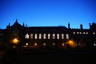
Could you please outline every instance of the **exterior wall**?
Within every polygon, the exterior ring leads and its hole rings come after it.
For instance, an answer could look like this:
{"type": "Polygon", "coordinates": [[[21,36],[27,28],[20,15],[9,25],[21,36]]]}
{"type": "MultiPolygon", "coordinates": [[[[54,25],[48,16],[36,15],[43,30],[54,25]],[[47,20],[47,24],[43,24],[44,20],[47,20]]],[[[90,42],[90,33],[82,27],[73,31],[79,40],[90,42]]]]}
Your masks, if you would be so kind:
{"type": "Polygon", "coordinates": [[[54,48],[69,48],[67,47],[71,48],[69,47],[74,48],[82,48],[87,47],[91,48],[96,46],[96,31],[94,30],[93,29],[93,25],[91,30],[91,28],[89,29],[74,29],[63,27],[25,27],[24,25],[20,25],[20,24],[16,22],[17,23],[15,23],[11,26],[7,26],[7,28],[3,30],[0,30],[0,47],[1,45],[9,48],[12,47],[10,48],[14,47],[13,48],[19,47],[23,48],[21,47],[28,48],[41,48],[45,47],[49,48],[47,47],[54,48]],[[13,40],[14,39],[16,39],[17,38],[19,43],[17,44],[15,43],[14,45],[13,40]]]}

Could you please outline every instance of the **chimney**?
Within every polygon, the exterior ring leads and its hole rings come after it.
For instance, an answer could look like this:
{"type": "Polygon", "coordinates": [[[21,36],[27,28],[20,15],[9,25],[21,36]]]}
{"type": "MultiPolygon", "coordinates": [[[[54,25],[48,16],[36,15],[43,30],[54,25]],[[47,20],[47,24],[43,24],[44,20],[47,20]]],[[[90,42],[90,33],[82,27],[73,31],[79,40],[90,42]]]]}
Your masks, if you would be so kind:
{"type": "Polygon", "coordinates": [[[24,22],[23,24],[23,28],[25,26],[24,22]]]}
{"type": "Polygon", "coordinates": [[[80,25],[80,29],[83,29],[83,25],[81,23],[80,25]]]}
{"type": "Polygon", "coordinates": [[[70,23],[68,23],[68,29],[70,29],[70,23]]]}
{"type": "Polygon", "coordinates": [[[7,28],[10,28],[10,22],[7,26],[7,28]]]}
{"type": "Polygon", "coordinates": [[[91,28],[91,23],[89,23],[89,28],[91,28]]]}

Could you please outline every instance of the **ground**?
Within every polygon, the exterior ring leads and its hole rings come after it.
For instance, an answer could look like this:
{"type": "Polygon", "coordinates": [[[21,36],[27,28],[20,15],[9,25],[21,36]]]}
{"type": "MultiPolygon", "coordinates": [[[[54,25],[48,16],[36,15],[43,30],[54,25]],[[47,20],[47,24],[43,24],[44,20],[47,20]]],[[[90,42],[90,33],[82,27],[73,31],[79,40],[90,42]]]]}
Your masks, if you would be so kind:
{"type": "Polygon", "coordinates": [[[88,63],[93,64],[95,61],[96,56],[96,52],[95,49],[78,49],[80,50],[74,49],[62,49],[58,50],[52,49],[53,50],[47,49],[30,49],[32,50],[28,49],[21,50],[15,49],[16,50],[12,49],[14,50],[9,50],[5,52],[3,50],[1,55],[0,59],[1,58],[0,64],[33,64],[40,63],[38,64],[45,63],[43,64],[50,63],[54,63],[63,64],[61,63],[66,64],[83,64],[86,63],[84,64],[88,63]]]}

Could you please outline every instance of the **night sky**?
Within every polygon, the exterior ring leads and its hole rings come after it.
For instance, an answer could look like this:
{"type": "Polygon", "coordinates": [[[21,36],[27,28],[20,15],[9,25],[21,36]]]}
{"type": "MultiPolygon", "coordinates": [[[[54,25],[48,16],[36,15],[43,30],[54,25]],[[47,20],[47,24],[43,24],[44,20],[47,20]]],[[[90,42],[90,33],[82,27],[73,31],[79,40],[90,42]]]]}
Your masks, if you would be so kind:
{"type": "Polygon", "coordinates": [[[82,24],[84,25],[84,28],[89,28],[89,23],[96,22],[96,0],[0,0],[0,28],[6,28],[6,25],[8,25],[10,21],[11,26],[15,21],[17,18],[20,24],[26,23],[28,26],[66,26],[67,28],[67,24],[70,23],[72,28],[79,28],[79,25],[82,24]]]}

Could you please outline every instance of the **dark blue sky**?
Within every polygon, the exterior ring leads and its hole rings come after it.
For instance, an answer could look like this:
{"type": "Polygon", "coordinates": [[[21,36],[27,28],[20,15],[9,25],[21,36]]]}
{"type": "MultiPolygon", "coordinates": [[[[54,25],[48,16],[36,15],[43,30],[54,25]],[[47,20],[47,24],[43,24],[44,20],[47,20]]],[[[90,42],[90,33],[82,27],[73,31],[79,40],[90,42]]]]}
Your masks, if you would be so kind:
{"type": "Polygon", "coordinates": [[[10,21],[11,25],[16,21],[14,20],[18,19],[18,20],[22,25],[23,23],[23,22],[29,26],[66,26],[66,28],[69,21],[70,23],[72,28],[79,28],[79,25],[82,24],[84,25],[84,28],[89,28],[89,23],[95,22],[96,20],[96,0],[0,0],[0,28],[5,28],[9,23],[10,21]]]}

